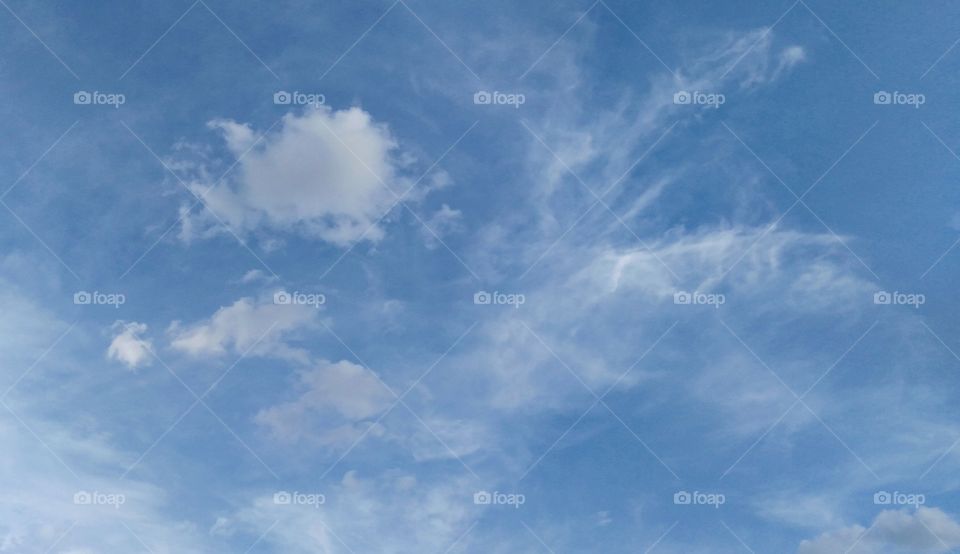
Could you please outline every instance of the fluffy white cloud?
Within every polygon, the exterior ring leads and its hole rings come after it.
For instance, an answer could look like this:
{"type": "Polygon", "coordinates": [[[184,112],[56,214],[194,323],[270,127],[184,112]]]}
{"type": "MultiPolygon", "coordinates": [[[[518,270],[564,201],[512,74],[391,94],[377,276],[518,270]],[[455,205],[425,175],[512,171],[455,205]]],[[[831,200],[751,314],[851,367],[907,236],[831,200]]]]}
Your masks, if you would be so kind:
{"type": "Polygon", "coordinates": [[[938,508],[921,507],[915,512],[886,510],[880,513],[869,528],[855,525],[824,533],[812,540],[802,541],[797,554],[832,554],[838,552],[848,552],[852,554],[880,554],[897,553],[946,552],[960,546],[960,525],[955,520],[938,508]]]}
{"type": "Polygon", "coordinates": [[[256,421],[268,429],[277,438],[284,441],[294,441],[309,437],[324,443],[335,443],[350,439],[362,432],[365,426],[358,423],[376,416],[392,404],[394,396],[372,372],[361,366],[345,360],[337,362],[320,362],[317,367],[300,373],[299,378],[302,394],[295,400],[262,410],[256,417],[256,421]],[[328,425],[319,425],[323,421],[328,425]]]}
{"type": "MultiPolygon", "coordinates": [[[[323,106],[298,114],[285,115],[277,130],[268,132],[258,143],[255,131],[248,125],[228,120],[211,121],[210,126],[221,133],[229,151],[238,160],[232,181],[220,184],[205,195],[206,206],[236,231],[244,232],[262,228],[292,232],[321,239],[339,245],[346,245],[361,239],[377,241],[385,234],[377,222],[409,186],[408,180],[400,175],[406,157],[398,152],[398,145],[387,126],[374,121],[370,114],[357,107],[336,111],[323,106]]],[[[194,234],[204,234],[218,224],[203,211],[202,222],[190,217],[185,218],[181,236],[187,239],[194,234]]],[[[190,186],[198,194],[203,193],[209,184],[198,181],[190,186]]]]}
{"type": "Polygon", "coordinates": [[[151,340],[140,338],[147,330],[147,325],[142,323],[117,321],[113,327],[115,334],[107,350],[107,357],[125,364],[130,369],[136,369],[143,365],[150,363],[152,345],[151,340]]]}
{"type": "Polygon", "coordinates": [[[275,304],[272,297],[258,299],[243,297],[229,306],[219,308],[210,318],[190,325],[184,325],[177,321],[173,322],[168,330],[173,348],[193,356],[217,356],[227,353],[272,356],[303,361],[307,360],[305,352],[288,344],[286,340],[301,330],[312,328],[320,311],[316,307],[300,304],[275,304]]]}

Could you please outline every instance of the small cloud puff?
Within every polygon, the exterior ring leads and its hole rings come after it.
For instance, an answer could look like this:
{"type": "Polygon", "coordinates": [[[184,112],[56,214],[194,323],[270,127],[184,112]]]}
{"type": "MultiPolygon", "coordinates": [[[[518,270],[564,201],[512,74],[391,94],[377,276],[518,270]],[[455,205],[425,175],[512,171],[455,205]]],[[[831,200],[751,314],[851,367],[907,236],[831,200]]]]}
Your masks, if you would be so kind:
{"type": "Polygon", "coordinates": [[[126,322],[118,320],[113,324],[114,336],[107,350],[107,358],[123,363],[129,369],[134,370],[150,363],[150,354],[153,344],[148,340],[140,338],[147,330],[147,324],[132,322],[126,322]]]}

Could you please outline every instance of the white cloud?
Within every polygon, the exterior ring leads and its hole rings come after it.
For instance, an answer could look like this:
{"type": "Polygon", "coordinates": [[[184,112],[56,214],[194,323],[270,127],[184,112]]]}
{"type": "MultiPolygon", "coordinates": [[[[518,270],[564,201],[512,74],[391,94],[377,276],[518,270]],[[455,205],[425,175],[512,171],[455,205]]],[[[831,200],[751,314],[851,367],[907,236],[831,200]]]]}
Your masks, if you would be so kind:
{"type": "MultiPolygon", "coordinates": [[[[260,142],[256,141],[256,133],[249,125],[228,120],[212,121],[210,127],[221,132],[229,152],[238,159],[234,181],[220,184],[204,196],[210,210],[238,233],[262,229],[292,232],[344,246],[361,239],[376,241],[383,237],[384,231],[377,222],[410,184],[400,173],[405,159],[387,126],[374,121],[370,114],[357,107],[341,110],[322,107],[307,109],[301,114],[286,114],[277,130],[268,133],[260,142]]],[[[202,224],[193,218],[185,218],[181,236],[203,235],[218,223],[204,211],[202,224]]],[[[190,187],[200,195],[208,186],[205,182],[195,182],[190,187]]]]}
{"type": "Polygon", "coordinates": [[[438,240],[449,233],[459,230],[461,225],[462,213],[460,210],[452,209],[446,204],[444,204],[427,219],[421,229],[427,248],[431,249],[436,248],[439,244],[438,240]]]}
{"type": "MultiPolygon", "coordinates": [[[[38,386],[27,386],[23,382],[3,399],[10,411],[0,408],[0,442],[4,450],[0,462],[0,552],[23,554],[129,552],[144,551],[144,543],[156,554],[196,554],[216,550],[178,513],[171,514],[171,495],[166,485],[143,479],[136,473],[117,478],[136,461],[146,446],[138,444],[143,440],[124,441],[131,449],[117,447],[118,435],[134,427],[135,417],[119,416],[122,402],[111,402],[113,385],[123,387],[125,383],[94,369],[101,365],[102,348],[82,324],[67,334],[68,325],[29,300],[29,294],[0,275],[0,301],[5,308],[0,319],[0,359],[6,360],[0,371],[10,384],[42,353],[49,349],[43,359],[52,366],[77,368],[73,371],[54,374],[35,370],[30,376],[38,386]],[[74,504],[74,494],[82,491],[124,495],[123,505],[74,504]],[[101,420],[93,415],[91,406],[103,406],[108,416],[101,420]],[[124,528],[124,524],[135,532],[137,538],[124,528]]],[[[118,347],[116,355],[121,363],[142,361],[143,350],[118,347]]],[[[116,322],[116,330],[136,336],[147,329],[144,324],[132,322],[116,322]]],[[[122,397],[136,401],[138,390],[123,389],[122,397]]]]}
{"type": "Polygon", "coordinates": [[[833,554],[845,552],[849,552],[852,554],[866,554],[870,550],[864,550],[852,551],[851,549],[861,537],[866,529],[858,525],[854,525],[848,527],[822,534],[814,540],[805,540],[799,545],[798,554],[833,554]]]}
{"type": "Polygon", "coordinates": [[[832,554],[838,552],[848,552],[852,554],[885,554],[893,552],[897,553],[946,552],[960,546],[960,525],[955,520],[938,508],[921,507],[915,512],[885,510],[878,514],[870,528],[866,529],[858,524],[824,533],[812,540],[803,540],[798,550],[798,554],[832,554]]]}
{"type": "Polygon", "coordinates": [[[786,523],[792,526],[819,530],[834,527],[843,524],[838,510],[842,494],[836,487],[830,490],[822,493],[812,493],[805,490],[792,489],[788,490],[775,490],[763,495],[757,503],[757,514],[762,517],[778,524],[786,523]]]}
{"type": "MultiPolygon", "coordinates": [[[[701,318],[699,310],[671,310],[675,290],[719,291],[738,304],[738,315],[761,318],[810,313],[843,313],[866,306],[872,286],[852,271],[839,242],[832,236],[740,226],[727,228],[705,228],[690,232],[674,231],[648,241],[650,248],[600,245],[583,248],[556,247],[558,254],[544,263],[546,278],[518,290],[528,297],[519,313],[528,326],[521,324],[514,310],[495,312],[478,327],[478,351],[463,355],[461,363],[485,375],[491,405],[508,410],[537,406],[548,408],[567,402],[560,390],[579,395],[587,391],[551,354],[547,346],[593,390],[602,391],[614,384],[637,357],[635,346],[622,344],[623,328],[633,328],[640,344],[651,344],[676,318],[701,318]],[[783,310],[777,314],[768,313],[773,301],[783,310]],[[815,261],[809,261],[809,252],[817,252],[815,261]]],[[[763,367],[757,365],[722,327],[716,343],[733,348],[711,354],[711,360],[701,360],[704,373],[686,383],[703,392],[701,400],[715,403],[732,415],[744,414],[738,432],[752,432],[765,421],[757,413],[781,414],[793,398],[763,367]],[[720,387],[729,394],[718,395],[720,387]]],[[[654,376],[637,367],[616,384],[625,389],[654,376]]]]}
{"type": "Polygon", "coordinates": [[[777,288],[788,295],[785,299],[793,308],[803,309],[811,297],[816,299],[817,310],[832,305],[839,308],[855,294],[861,294],[870,290],[870,283],[856,277],[838,255],[842,255],[841,244],[837,238],[826,233],[820,234],[783,230],[768,231],[766,227],[733,226],[721,228],[701,228],[692,232],[671,231],[648,243],[650,248],[607,249],[594,255],[577,275],[575,286],[587,287],[601,297],[618,290],[638,290],[653,296],[671,296],[676,289],[710,291],[722,286],[728,270],[736,279],[729,279],[732,285],[752,294],[758,286],[777,288]],[[821,257],[809,262],[802,259],[812,250],[819,252],[821,257]],[[795,265],[788,271],[782,271],[787,265],[795,265]]]}
{"type": "Polygon", "coordinates": [[[147,331],[147,325],[142,323],[117,321],[113,326],[115,334],[107,350],[107,357],[125,364],[130,369],[136,369],[143,365],[150,364],[151,358],[152,341],[140,337],[147,331]]]}
{"type": "Polygon", "coordinates": [[[238,527],[261,530],[275,524],[270,533],[264,536],[263,541],[274,546],[279,551],[295,553],[372,552],[395,554],[414,552],[446,552],[456,543],[457,550],[470,551],[475,539],[472,533],[465,534],[476,515],[472,495],[478,485],[469,476],[454,478],[443,475],[433,475],[429,481],[422,483],[412,474],[389,469],[375,477],[365,477],[354,471],[347,472],[340,482],[326,490],[327,504],[318,507],[274,504],[272,495],[257,497],[232,517],[238,527]]]}
{"type": "Polygon", "coordinates": [[[268,429],[277,438],[283,441],[295,441],[307,438],[316,440],[322,443],[337,443],[351,439],[363,432],[367,425],[357,425],[379,414],[393,403],[394,396],[371,371],[359,365],[344,360],[335,363],[322,361],[315,368],[299,373],[300,387],[304,392],[295,400],[262,410],[256,415],[256,421],[268,429]]]}
{"type": "Polygon", "coordinates": [[[780,62],[784,67],[791,67],[796,64],[806,60],[806,52],[801,46],[792,46],[783,50],[779,56],[780,62]]]}
{"type": "MultiPolygon", "coordinates": [[[[544,225],[551,226],[561,222],[559,229],[550,229],[555,234],[566,230],[562,219],[566,214],[553,212],[552,208],[569,209],[570,187],[579,187],[569,170],[577,174],[598,194],[617,183],[604,198],[625,220],[637,210],[635,206],[624,210],[620,205],[635,202],[646,208],[663,193],[666,186],[674,184],[684,168],[697,163],[692,161],[658,168],[648,162],[640,166],[649,172],[643,177],[649,195],[634,196],[638,186],[629,177],[641,153],[658,141],[671,125],[679,124],[675,132],[702,119],[703,112],[674,104],[673,95],[679,91],[723,92],[727,94],[749,94],[786,76],[792,68],[805,60],[805,50],[799,46],[778,47],[774,31],[763,28],[708,40],[674,73],[652,78],[646,91],[627,89],[605,109],[598,110],[595,103],[582,101],[585,95],[592,95],[592,82],[581,77],[579,69],[571,70],[553,92],[546,118],[532,126],[540,138],[530,137],[531,182],[535,184],[535,193],[543,195],[538,201],[544,225]],[[540,139],[550,146],[562,162],[545,149],[540,139]]],[[[583,55],[575,49],[567,53],[575,60],[583,55]]],[[[668,148],[669,137],[654,150],[668,148]]]]}
{"type": "Polygon", "coordinates": [[[774,48],[775,33],[769,28],[760,28],[752,31],[731,36],[726,45],[710,45],[711,51],[698,61],[692,73],[701,76],[700,86],[719,86],[720,80],[726,78],[739,83],[741,88],[745,88],[773,82],[796,65],[806,60],[806,53],[803,47],[796,45],[791,45],[778,50],[774,48]]]}
{"type": "Polygon", "coordinates": [[[178,321],[173,322],[168,330],[173,348],[193,356],[218,356],[226,353],[273,356],[301,361],[306,361],[306,353],[301,349],[290,346],[286,341],[299,331],[310,328],[315,324],[320,310],[309,305],[287,304],[274,304],[271,296],[257,300],[249,297],[241,298],[229,306],[219,308],[209,319],[189,325],[183,325],[178,321]]]}
{"type": "Polygon", "coordinates": [[[419,461],[437,459],[462,458],[483,450],[489,450],[489,445],[494,444],[493,433],[482,424],[472,421],[447,419],[440,417],[423,417],[423,424],[409,439],[410,449],[415,459],[419,461]]]}
{"type": "Polygon", "coordinates": [[[39,554],[50,552],[141,552],[145,543],[157,554],[177,552],[192,553],[209,552],[210,548],[193,526],[176,516],[168,517],[168,493],[164,488],[133,478],[118,481],[116,476],[137,459],[137,453],[119,451],[98,437],[67,428],[63,424],[37,419],[22,408],[18,413],[30,426],[30,432],[13,418],[0,418],[0,440],[6,449],[0,476],[0,552],[39,554]],[[82,491],[124,496],[122,504],[87,505],[74,503],[74,494],[82,491]],[[68,466],[62,465],[46,448],[50,447],[68,466]],[[39,443],[32,432],[43,434],[44,444],[39,443]],[[137,537],[124,529],[124,524],[133,530],[137,537]]]}
{"type": "Polygon", "coordinates": [[[275,276],[267,273],[260,269],[253,269],[246,272],[239,281],[242,284],[248,284],[261,282],[266,283],[275,282],[278,278],[275,276]]]}
{"type": "Polygon", "coordinates": [[[209,530],[209,534],[213,536],[221,536],[228,537],[232,535],[233,529],[231,520],[221,516],[222,517],[217,517],[214,523],[209,530]]]}

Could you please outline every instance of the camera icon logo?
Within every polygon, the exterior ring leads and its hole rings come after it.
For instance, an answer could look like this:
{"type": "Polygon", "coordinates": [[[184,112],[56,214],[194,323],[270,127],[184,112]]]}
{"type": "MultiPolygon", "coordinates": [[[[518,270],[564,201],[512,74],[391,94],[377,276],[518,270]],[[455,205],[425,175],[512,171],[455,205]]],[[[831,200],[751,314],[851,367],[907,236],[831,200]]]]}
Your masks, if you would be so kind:
{"type": "Polygon", "coordinates": [[[673,500],[675,505],[688,505],[692,503],[692,496],[689,492],[685,491],[679,491],[674,494],[673,500]]]}
{"type": "Polygon", "coordinates": [[[273,498],[274,504],[281,505],[287,505],[291,504],[292,496],[289,492],[285,491],[279,491],[274,493],[273,498]]]}
{"type": "Polygon", "coordinates": [[[273,301],[275,305],[287,305],[291,304],[292,300],[292,295],[284,291],[279,291],[274,294],[273,301]]]}
{"type": "Polygon", "coordinates": [[[892,495],[888,492],[884,491],[880,491],[874,494],[874,504],[879,505],[888,505],[892,503],[892,495]]]}
{"type": "Polygon", "coordinates": [[[90,505],[92,502],[92,496],[89,492],[85,491],[77,491],[73,496],[73,500],[74,504],[81,505],[90,505]]]}
{"type": "Polygon", "coordinates": [[[673,103],[677,105],[686,105],[691,104],[692,100],[692,96],[690,92],[686,91],[679,91],[674,93],[673,98],[673,103]]]}
{"type": "Polygon", "coordinates": [[[874,304],[883,305],[887,305],[891,304],[892,300],[892,296],[889,292],[883,291],[879,291],[874,294],[874,304]]]}
{"type": "Polygon", "coordinates": [[[684,305],[692,303],[692,294],[688,292],[683,291],[679,291],[674,293],[674,304],[684,304],[684,305]]]}
{"type": "Polygon", "coordinates": [[[488,305],[492,303],[492,295],[485,291],[480,291],[474,294],[474,304],[481,305],[488,305]]]}
{"type": "Polygon", "coordinates": [[[73,303],[79,305],[88,305],[92,303],[92,296],[90,292],[84,291],[80,291],[73,294],[73,303]]]}
{"type": "Polygon", "coordinates": [[[874,94],[874,104],[881,105],[888,105],[892,103],[892,96],[889,92],[883,91],[879,91],[874,94]]]}
{"type": "Polygon", "coordinates": [[[74,104],[79,105],[88,105],[92,103],[92,96],[90,92],[84,91],[76,91],[73,96],[73,100],[74,104]]]}
{"type": "Polygon", "coordinates": [[[474,104],[481,105],[488,105],[492,103],[493,99],[492,94],[486,91],[479,91],[474,94],[473,98],[474,104]]]}
{"type": "Polygon", "coordinates": [[[274,104],[279,105],[290,105],[292,101],[292,96],[289,92],[285,91],[278,91],[274,93],[273,98],[274,104]]]}
{"type": "Polygon", "coordinates": [[[489,492],[485,491],[479,491],[473,494],[474,504],[479,505],[488,505],[492,503],[492,496],[489,492]]]}

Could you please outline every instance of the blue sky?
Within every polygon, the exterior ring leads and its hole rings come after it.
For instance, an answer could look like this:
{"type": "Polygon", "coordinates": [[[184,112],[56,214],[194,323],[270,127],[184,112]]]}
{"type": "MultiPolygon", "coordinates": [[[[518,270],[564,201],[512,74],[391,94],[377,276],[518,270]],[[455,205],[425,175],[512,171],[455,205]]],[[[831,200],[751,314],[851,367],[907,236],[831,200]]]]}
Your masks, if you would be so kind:
{"type": "Polygon", "coordinates": [[[0,0],[0,110],[7,139],[0,150],[0,442],[0,553],[588,552],[861,554],[953,551],[960,548],[960,431],[955,418],[960,365],[955,277],[960,269],[960,124],[952,107],[958,99],[958,7],[950,3],[797,2],[450,2],[224,3],[216,0],[66,4],[0,0]]]}

